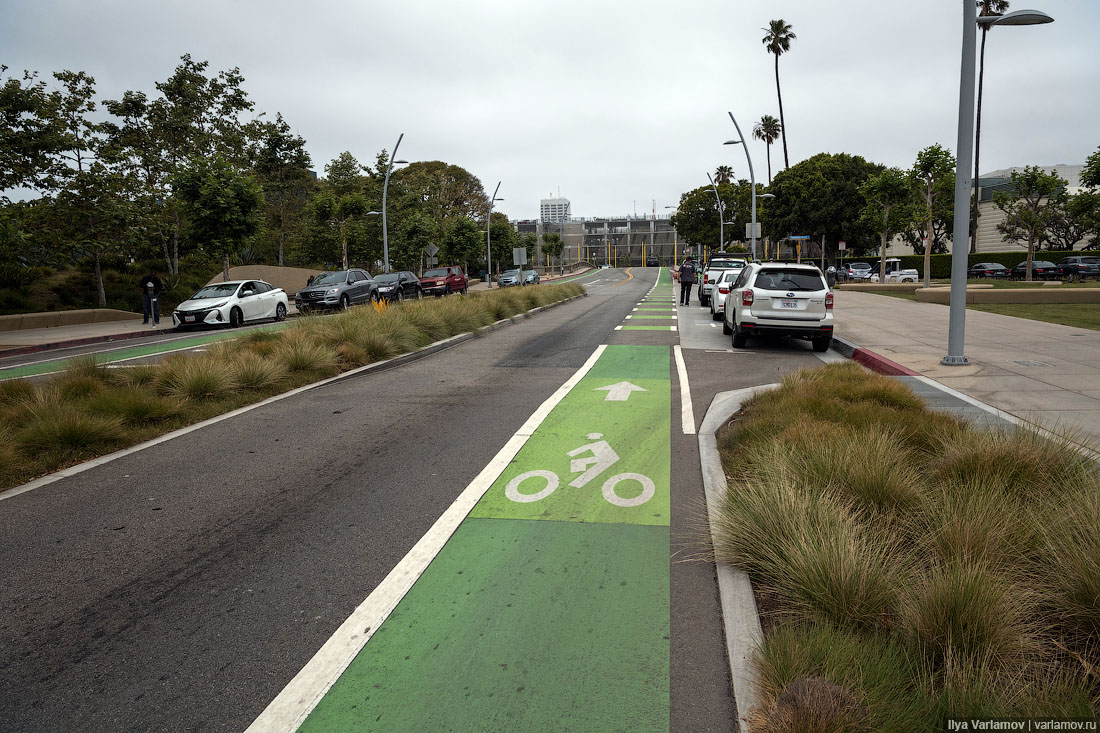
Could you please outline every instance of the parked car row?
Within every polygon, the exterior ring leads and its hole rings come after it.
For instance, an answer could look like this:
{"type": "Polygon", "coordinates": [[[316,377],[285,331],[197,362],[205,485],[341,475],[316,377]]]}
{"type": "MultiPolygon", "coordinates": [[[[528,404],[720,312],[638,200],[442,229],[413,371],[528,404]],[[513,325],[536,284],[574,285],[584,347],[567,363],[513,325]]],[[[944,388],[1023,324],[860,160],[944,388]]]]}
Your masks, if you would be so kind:
{"type": "MultiPolygon", "coordinates": [[[[1032,260],[1032,279],[1049,280],[1065,280],[1078,281],[1090,278],[1100,278],[1100,258],[1091,256],[1073,256],[1062,259],[1057,263],[1044,260],[1032,260]]],[[[977,263],[968,268],[967,273],[968,278],[1026,279],[1027,263],[1025,259],[1012,268],[996,262],[977,263]]]]}

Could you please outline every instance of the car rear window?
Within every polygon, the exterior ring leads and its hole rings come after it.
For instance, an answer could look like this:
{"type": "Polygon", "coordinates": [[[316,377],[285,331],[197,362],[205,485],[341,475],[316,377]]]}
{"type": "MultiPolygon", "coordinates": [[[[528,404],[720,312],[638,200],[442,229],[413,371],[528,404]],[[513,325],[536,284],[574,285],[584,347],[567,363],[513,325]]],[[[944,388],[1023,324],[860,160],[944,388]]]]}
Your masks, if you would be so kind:
{"type": "Polygon", "coordinates": [[[739,268],[744,266],[745,261],[740,259],[712,259],[707,266],[708,269],[724,269],[739,268]]]}
{"type": "Polygon", "coordinates": [[[804,291],[813,291],[827,289],[820,274],[800,269],[787,269],[763,269],[756,276],[754,287],[769,290],[804,291]]]}

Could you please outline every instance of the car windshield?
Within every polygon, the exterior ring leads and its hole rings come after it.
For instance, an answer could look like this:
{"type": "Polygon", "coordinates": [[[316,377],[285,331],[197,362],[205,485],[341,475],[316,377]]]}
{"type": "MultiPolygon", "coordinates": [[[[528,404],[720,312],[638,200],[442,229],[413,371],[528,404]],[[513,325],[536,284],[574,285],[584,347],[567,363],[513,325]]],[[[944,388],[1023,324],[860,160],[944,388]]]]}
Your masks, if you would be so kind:
{"type": "Polygon", "coordinates": [[[312,286],[321,285],[325,285],[343,283],[345,282],[347,273],[343,271],[337,272],[325,272],[315,277],[311,284],[312,286]]]}
{"type": "Polygon", "coordinates": [[[380,274],[374,277],[374,280],[380,283],[388,283],[397,282],[400,276],[396,273],[383,273],[385,274],[380,274]]]}
{"type": "Polygon", "coordinates": [[[502,277],[518,277],[520,272],[519,270],[512,269],[514,270],[506,270],[502,275],[502,277]]]}
{"type": "Polygon", "coordinates": [[[220,283],[203,287],[193,295],[191,299],[203,299],[224,297],[233,295],[241,283],[220,283]]]}
{"type": "Polygon", "coordinates": [[[424,273],[424,277],[446,277],[448,274],[448,270],[445,268],[437,268],[433,269],[430,269],[424,273]]]}
{"type": "Polygon", "coordinates": [[[712,259],[707,266],[708,268],[719,269],[742,268],[745,264],[743,260],[735,259],[712,259]]]}
{"type": "Polygon", "coordinates": [[[826,288],[819,273],[804,270],[788,269],[780,270],[763,270],[756,276],[755,287],[768,290],[807,291],[825,290],[826,288]]]}

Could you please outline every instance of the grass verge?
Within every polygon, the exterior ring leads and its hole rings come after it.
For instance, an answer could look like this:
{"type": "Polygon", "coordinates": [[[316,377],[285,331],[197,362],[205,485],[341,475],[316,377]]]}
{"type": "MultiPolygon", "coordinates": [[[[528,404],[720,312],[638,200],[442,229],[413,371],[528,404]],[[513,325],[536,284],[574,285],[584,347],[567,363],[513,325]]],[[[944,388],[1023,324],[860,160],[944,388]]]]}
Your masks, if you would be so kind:
{"type": "Polygon", "coordinates": [[[108,369],[91,357],[74,360],[67,370],[40,384],[22,380],[0,381],[0,489],[12,487],[38,477],[350,369],[408,353],[436,341],[472,331],[507,317],[584,293],[579,284],[553,284],[506,291],[485,292],[407,303],[382,309],[359,307],[338,315],[300,318],[293,326],[276,332],[256,330],[237,339],[218,343],[203,354],[171,356],[158,363],[108,369]]]}
{"type": "Polygon", "coordinates": [[[717,437],[728,482],[714,544],[715,558],[748,571],[764,613],[765,640],[755,659],[763,694],[760,709],[753,711],[753,730],[943,731],[947,718],[986,716],[1095,716],[1100,700],[1100,482],[1096,466],[1065,445],[1023,429],[992,433],[928,409],[901,383],[846,363],[788,375],[779,389],[755,396],[717,437]]]}

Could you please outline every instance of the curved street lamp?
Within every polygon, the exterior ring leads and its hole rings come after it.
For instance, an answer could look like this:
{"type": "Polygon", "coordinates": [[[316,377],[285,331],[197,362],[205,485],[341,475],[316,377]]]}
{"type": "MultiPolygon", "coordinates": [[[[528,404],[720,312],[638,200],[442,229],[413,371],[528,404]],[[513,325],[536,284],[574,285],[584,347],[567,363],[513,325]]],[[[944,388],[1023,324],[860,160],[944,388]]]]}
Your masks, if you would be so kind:
{"type": "Polygon", "coordinates": [[[719,250],[723,250],[725,242],[724,235],[724,212],[725,208],[713,179],[708,170],[707,175],[717,200],[717,204],[720,224],[720,241],[719,250]]]}
{"type": "Polygon", "coordinates": [[[942,365],[965,365],[969,363],[964,354],[966,280],[968,266],[971,190],[974,182],[971,177],[974,165],[976,33],[977,25],[1028,25],[1048,23],[1054,20],[1048,15],[1036,10],[1020,10],[1001,16],[984,16],[978,19],[975,3],[968,0],[963,3],[963,27],[959,103],[956,176],[954,197],[955,219],[953,228],[948,353],[940,360],[942,365]]]}
{"type": "Polygon", "coordinates": [[[736,120],[732,114],[732,112],[728,112],[729,116],[735,127],[740,139],[736,140],[729,140],[722,144],[729,145],[741,144],[743,146],[748,164],[750,176],[750,183],[752,192],[751,215],[751,249],[753,260],[757,259],[756,213],[756,197],[755,181],[751,157],[747,144],[736,120]]]}
{"type": "Polygon", "coordinates": [[[486,235],[487,233],[487,270],[488,288],[492,289],[492,273],[491,250],[491,217],[493,206],[496,201],[503,201],[504,199],[496,197],[502,182],[498,181],[493,196],[489,199],[486,235]]]}
{"type": "Polygon", "coordinates": [[[408,163],[408,161],[402,160],[396,160],[396,154],[403,137],[403,133],[401,133],[394,147],[390,160],[387,165],[382,198],[382,211],[381,211],[383,230],[384,266],[384,273],[390,273],[390,267],[388,249],[388,234],[386,214],[387,208],[386,204],[388,188],[388,184],[394,165],[408,163]]]}

